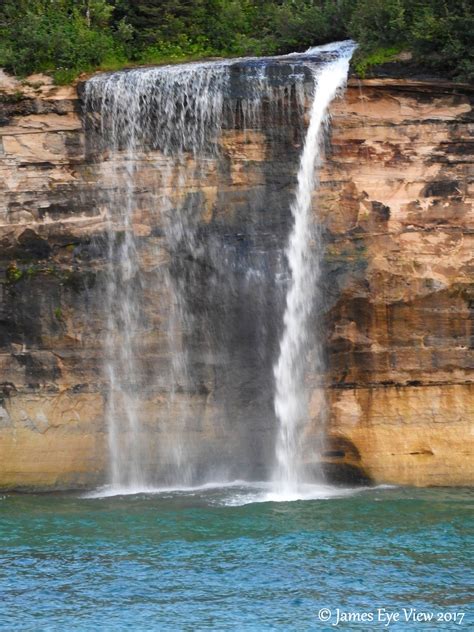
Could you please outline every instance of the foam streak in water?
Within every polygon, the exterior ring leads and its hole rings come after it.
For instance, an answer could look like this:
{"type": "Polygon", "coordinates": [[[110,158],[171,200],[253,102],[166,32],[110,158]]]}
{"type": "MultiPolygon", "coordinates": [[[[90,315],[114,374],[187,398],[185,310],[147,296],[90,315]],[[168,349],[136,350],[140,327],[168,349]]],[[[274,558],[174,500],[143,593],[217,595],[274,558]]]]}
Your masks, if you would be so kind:
{"type": "MultiPolygon", "coordinates": [[[[298,174],[297,189],[292,209],[294,224],[289,240],[287,255],[291,276],[291,280],[287,295],[284,319],[284,329],[280,344],[279,358],[274,370],[276,389],[274,404],[279,426],[276,449],[277,465],[275,480],[276,492],[285,495],[296,494],[302,483],[302,446],[304,429],[308,419],[308,395],[305,384],[308,350],[311,345],[310,320],[320,277],[322,246],[319,226],[313,229],[312,196],[316,183],[329,104],[344,85],[348,74],[349,62],[355,46],[351,43],[330,46],[339,55],[335,60],[313,70],[315,81],[315,90],[310,115],[310,120],[298,174]],[[313,239],[315,243],[315,253],[312,247],[313,239]]],[[[315,369],[321,371],[323,362],[321,339],[314,342],[315,369]]],[[[321,417],[325,411],[319,410],[321,417]]],[[[309,49],[313,53],[318,49],[309,49]]]]}

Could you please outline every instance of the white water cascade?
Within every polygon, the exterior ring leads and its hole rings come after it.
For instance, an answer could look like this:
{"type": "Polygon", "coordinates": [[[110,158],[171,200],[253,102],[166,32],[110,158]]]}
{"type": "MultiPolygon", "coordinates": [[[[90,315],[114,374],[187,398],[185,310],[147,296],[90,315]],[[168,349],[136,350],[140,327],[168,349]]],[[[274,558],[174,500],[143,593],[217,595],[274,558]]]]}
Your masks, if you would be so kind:
{"type": "Polygon", "coordinates": [[[147,391],[156,389],[160,379],[156,367],[144,366],[143,362],[154,325],[145,315],[147,296],[158,284],[170,298],[165,328],[171,362],[166,380],[168,413],[175,425],[174,439],[167,448],[168,460],[167,483],[185,485],[192,484],[192,468],[186,453],[185,431],[187,411],[181,406],[177,392],[188,387],[187,360],[180,333],[187,328],[192,317],[185,309],[180,279],[173,278],[168,267],[162,265],[163,252],[153,241],[144,248],[136,227],[143,222],[143,204],[155,217],[151,223],[162,225],[169,250],[184,248],[194,254],[199,246],[195,243],[192,222],[184,210],[179,194],[191,180],[198,179],[215,152],[222,122],[223,98],[228,75],[226,62],[211,64],[197,64],[135,70],[94,77],[86,85],[85,110],[99,115],[99,150],[106,150],[106,159],[100,163],[102,182],[107,184],[104,207],[107,217],[107,262],[104,289],[104,304],[107,317],[107,329],[104,350],[104,370],[110,386],[106,411],[110,460],[109,483],[113,489],[144,489],[153,482],[147,464],[152,458],[145,426],[148,421],[143,412],[147,391]],[[139,202],[139,170],[147,166],[151,156],[151,178],[144,199],[139,202]],[[150,261],[147,273],[139,262],[143,257],[150,261]],[[178,201],[172,199],[173,190],[178,190],[178,201]]]}
{"type": "MultiPolygon", "coordinates": [[[[252,476],[252,461],[261,461],[259,468],[270,471],[273,439],[254,442],[255,428],[248,424],[247,401],[256,400],[254,378],[244,373],[248,365],[255,372],[273,334],[269,333],[268,314],[272,311],[262,290],[277,304],[268,285],[278,286],[277,277],[284,276],[285,260],[275,245],[269,253],[248,235],[234,237],[216,221],[214,229],[222,233],[203,236],[203,202],[209,194],[209,181],[215,180],[215,200],[226,199],[229,155],[221,157],[223,130],[242,130],[244,144],[266,129],[290,152],[297,146],[306,105],[313,98],[309,124],[298,176],[296,200],[291,210],[295,221],[287,253],[291,276],[278,364],[275,369],[276,389],[278,485],[292,489],[299,481],[300,438],[306,415],[303,357],[308,336],[307,329],[319,272],[319,258],[311,256],[310,206],[327,107],[344,82],[353,45],[347,41],[280,58],[232,60],[150,68],[99,75],[85,83],[86,136],[102,182],[100,205],[108,226],[103,240],[96,247],[104,253],[102,306],[105,314],[104,371],[108,385],[106,416],[110,455],[109,484],[115,490],[147,489],[161,484],[172,488],[252,476]],[[217,385],[211,406],[203,413],[196,408],[211,381],[217,385]],[[256,356],[248,363],[237,354],[241,342],[256,356]],[[212,277],[204,282],[211,295],[197,293],[205,269],[212,277]],[[236,319],[235,306],[242,310],[247,329],[236,319]],[[226,352],[215,342],[223,339],[229,347],[226,352]],[[264,458],[255,447],[259,444],[267,450],[264,458]],[[250,390],[245,396],[235,384],[250,390]],[[218,304],[219,317],[211,318],[218,304]],[[237,296],[235,279],[241,279],[237,296]],[[258,338],[256,350],[249,341],[258,338]],[[256,306],[251,291],[260,298],[256,306]]],[[[277,213],[272,204],[286,198],[276,191],[271,165],[268,172],[270,197],[265,199],[265,187],[252,201],[252,220],[264,212],[277,213]]],[[[271,384],[276,345],[271,353],[264,384],[271,384]]],[[[275,239],[264,225],[260,239],[275,239]]],[[[289,201],[282,211],[288,217],[289,201]]],[[[254,420],[262,418],[257,409],[254,420]]]]}
{"type": "MultiPolygon", "coordinates": [[[[312,336],[310,329],[310,318],[315,300],[318,296],[323,248],[319,223],[314,221],[312,198],[317,182],[330,103],[343,88],[347,79],[349,64],[355,45],[351,43],[341,43],[321,48],[337,52],[337,59],[313,69],[315,88],[306,138],[300,162],[295,198],[291,208],[294,222],[287,249],[291,279],[287,295],[284,317],[284,329],[280,344],[280,354],[274,369],[276,388],[274,403],[279,426],[276,450],[277,464],[274,485],[275,493],[288,497],[297,496],[305,484],[303,468],[303,452],[304,432],[309,416],[308,390],[305,381],[310,349],[312,350],[312,369],[320,373],[323,369],[323,351],[320,336],[312,336]]],[[[318,418],[323,423],[325,411],[324,389],[320,388],[318,418]]]]}

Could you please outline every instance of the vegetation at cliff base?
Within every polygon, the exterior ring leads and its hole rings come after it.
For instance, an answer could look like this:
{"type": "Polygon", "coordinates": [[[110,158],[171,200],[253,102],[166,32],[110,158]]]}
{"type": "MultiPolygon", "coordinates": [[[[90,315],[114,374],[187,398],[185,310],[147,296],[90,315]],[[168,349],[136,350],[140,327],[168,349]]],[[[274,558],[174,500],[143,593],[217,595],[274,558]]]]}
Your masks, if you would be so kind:
{"type": "Polygon", "coordinates": [[[120,68],[129,65],[170,62],[214,56],[269,55],[301,50],[310,46],[347,38],[354,38],[360,45],[355,61],[355,68],[363,75],[372,65],[391,60],[400,51],[411,51],[414,61],[426,70],[461,80],[474,80],[473,35],[474,29],[474,8],[470,0],[266,0],[3,0],[0,7],[0,66],[21,77],[36,72],[52,73],[58,83],[67,83],[83,71],[120,68]]]}

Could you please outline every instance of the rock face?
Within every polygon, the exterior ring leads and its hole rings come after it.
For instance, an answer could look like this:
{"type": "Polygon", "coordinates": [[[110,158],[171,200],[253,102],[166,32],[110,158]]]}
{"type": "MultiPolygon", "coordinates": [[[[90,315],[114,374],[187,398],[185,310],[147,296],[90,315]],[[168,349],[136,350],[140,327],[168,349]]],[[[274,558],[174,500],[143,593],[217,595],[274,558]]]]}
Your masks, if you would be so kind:
{"type": "MultiPolygon", "coordinates": [[[[472,94],[469,89],[443,83],[372,79],[361,82],[351,80],[344,98],[333,103],[331,136],[314,207],[322,222],[327,244],[324,268],[328,408],[324,462],[330,477],[416,485],[465,485],[473,483],[472,422],[474,415],[473,305],[472,94]]],[[[104,481],[107,469],[107,438],[104,418],[108,387],[101,370],[105,324],[102,304],[106,194],[113,181],[97,168],[107,155],[96,155],[84,138],[77,90],[33,83],[29,85],[4,85],[0,135],[0,486],[5,489],[64,489],[92,487],[104,481]]],[[[162,242],[161,218],[154,215],[146,194],[156,170],[149,156],[142,156],[133,229],[142,241],[142,266],[151,273],[158,267],[192,265],[199,270],[200,283],[187,293],[196,322],[187,342],[192,358],[194,387],[178,395],[194,414],[193,445],[205,436],[212,451],[226,450],[232,464],[232,424],[240,425],[239,440],[247,449],[249,473],[259,477],[274,448],[272,367],[277,353],[285,291],[275,280],[284,270],[284,250],[291,220],[289,210],[304,132],[296,111],[290,119],[271,126],[267,120],[244,134],[237,124],[223,129],[220,160],[210,163],[200,195],[196,219],[204,256],[190,262],[186,252],[170,253],[162,242]],[[150,260],[149,243],[161,244],[162,261],[150,260]],[[247,272],[255,267],[266,272],[258,280],[247,272]]],[[[170,353],[160,334],[167,310],[166,290],[150,298],[150,335],[144,360],[166,372],[170,353]]],[[[165,390],[156,389],[144,403],[144,409],[169,420],[168,433],[154,434],[150,443],[165,445],[174,428],[165,390]]],[[[317,375],[307,376],[315,386],[308,435],[321,433],[316,420],[321,401],[317,375]]],[[[186,190],[171,194],[193,196],[192,181],[186,190]]]]}
{"type": "Polygon", "coordinates": [[[427,84],[389,79],[352,82],[345,99],[334,106],[331,154],[324,176],[321,204],[328,232],[327,267],[328,288],[326,295],[330,297],[328,350],[331,375],[330,443],[351,442],[356,452],[347,451],[345,460],[364,469],[373,480],[420,485],[460,485],[472,483],[472,424],[474,417],[473,380],[473,204],[472,94],[445,84],[427,84]]]}

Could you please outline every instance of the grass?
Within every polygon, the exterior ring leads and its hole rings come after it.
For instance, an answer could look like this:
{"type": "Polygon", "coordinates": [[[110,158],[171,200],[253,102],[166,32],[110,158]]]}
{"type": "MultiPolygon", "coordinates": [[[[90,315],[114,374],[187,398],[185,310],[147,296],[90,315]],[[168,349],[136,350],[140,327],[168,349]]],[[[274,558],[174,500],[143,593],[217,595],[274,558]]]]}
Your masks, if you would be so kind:
{"type": "Polygon", "coordinates": [[[97,66],[79,69],[58,70],[51,73],[53,78],[55,85],[69,85],[82,75],[87,75],[99,72],[111,72],[151,65],[165,65],[198,61],[208,58],[210,56],[202,55],[188,55],[184,54],[181,56],[148,56],[138,60],[108,60],[97,66]]]}
{"type": "Polygon", "coordinates": [[[15,263],[11,263],[8,267],[6,271],[6,276],[8,284],[15,284],[21,280],[23,276],[23,271],[17,267],[15,263]]]}
{"type": "Polygon", "coordinates": [[[202,61],[213,59],[223,59],[235,57],[237,56],[231,53],[213,52],[169,54],[165,54],[148,52],[136,60],[112,59],[103,62],[100,66],[78,71],[73,71],[73,78],[69,80],[66,76],[64,83],[58,83],[57,75],[53,75],[56,84],[61,85],[69,84],[80,75],[98,72],[110,72],[147,66],[154,66],[169,65],[202,61]]]}
{"type": "Polygon", "coordinates": [[[405,48],[401,45],[384,48],[378,48],[373,51],[368,53],[361,52],[357,51],[352,64],[357,74],[363,79],[371,68],[394,60],[397,55],[405,48]]]}

